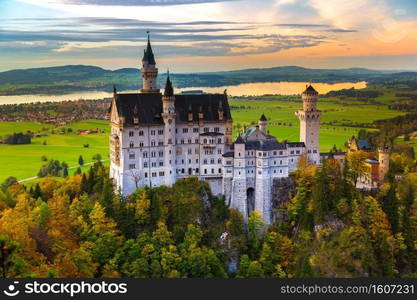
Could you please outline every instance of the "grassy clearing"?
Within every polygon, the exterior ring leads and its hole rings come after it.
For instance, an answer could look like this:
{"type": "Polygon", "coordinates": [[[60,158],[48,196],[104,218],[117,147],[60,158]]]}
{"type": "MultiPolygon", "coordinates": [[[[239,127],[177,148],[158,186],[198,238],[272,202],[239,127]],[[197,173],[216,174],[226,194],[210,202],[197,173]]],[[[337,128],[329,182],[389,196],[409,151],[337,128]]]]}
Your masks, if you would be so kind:
{"type": "Polygon", "coordinates": [[[92,156],[98,153],[102,155],[103,159],[107,159],[108,155],[108,138],[109,130],[107,121],[101,121],[91,120],[93,121],[81,122],[67,126],[75,130],[80,129],[90,129],[99,128],[105,130],[104,133],[85,135],[78,135],[74,133],[58,134],[54,134],[48,133],[47,136],[33,139],[31,145],[0,145],[0,182],[9,176],[14,176],[20,180],[32,177],[36,175],[40,168],[45,162],[41,160],[41,156],[46,156],[48,160],[55,159],[62,162],[65,161],[70,167],[78,165],[78,159],[79,155],[83,156],[85,163],[92,162],[92,156]],[[88,148],[84,148],[84,144],[89,144],[88,148]],[[46,141],[46,145],[42,144],[46,141]]]}

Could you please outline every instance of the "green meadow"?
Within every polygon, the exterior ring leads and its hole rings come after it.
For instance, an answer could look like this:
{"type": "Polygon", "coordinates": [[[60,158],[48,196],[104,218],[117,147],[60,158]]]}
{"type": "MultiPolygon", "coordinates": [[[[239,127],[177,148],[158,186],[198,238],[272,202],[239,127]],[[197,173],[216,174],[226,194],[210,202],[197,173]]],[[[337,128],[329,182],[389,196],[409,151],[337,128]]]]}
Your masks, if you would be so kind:
{"type": "MultiPolygon", "coordinates": [[[[78,159],[79,155],[83,156],[85,163],[92,162],[93,155],[100,153],[103,159],[108,159],[108,140],[109,130],[107,121],[91,120],[92,121],[80,122],[63,126],[66,128],[71,128],[75,131],[79,129],[90,129],[99,128],[105,131],[104,133],[85,135],[79,135],[72,133],[59,134],[59,128],[55,128],[56,133],[46,132],[47,136],[40,137],[32,139],[32,144],[26,145],[0,145],[0,183],[9,176],[13,176],[20,180],[36,176],[40,168],[45,162],[41,160],[41,156],[46,156],[48,160],[54,159],[62,162],[64,161],[71,167],[78,166],[78,159]],[[89,144],[88,148],[84,148],[84,144],[89,144]],[[46,145],[43,144],[46,140],[46,145]]],[[[0,123],[0,136],[12,132],[26,132],[27,130],[36,131],[35,128],[42,129],[44,125],[27,122],[23,123],[10,122],[12,123],[0,123]],[[10,128],[17,128],[11,131],[10,128]]],[[[68,173],[72,174],[76,169],[70,169],[68,173]]],[[[89,167],[85,165],[84,169],[89,167]]]]}
{"type": "MultiPolygon", "coordinates": [[[[40,168],[45,162],[41,160],[41,156],[46,156],[48,160],[53,159],[66,162],[69,166],[75,168],[68,170],[71,175],[74,171],[78,164],[78,156],[82,155],[86,163],[92,162],[92,156],[99,153],[108,164],[108,141],[109,129],[107,121],[97,120],[91,120],[66,125],[61,127],[57,127],[50,125],[27,122],[8,122],[0,123],[0,136],[16,132],[25,132],[29,130],[36,132],[43,130],[45,136],[33,138],[31,145],[0,145],[0,183],[9,176],[13,176],[20,180],[35,177],[40,168]],[[84,135],[78,135],[74,132],[80,129],[93,129],[98,128],[105,131],[103,133],[84,135]],[[60,133],[63,128],[71,128],[73,132],[60,133]],[[84,144],[89,144],[88,148],[84,148],[84,144]]],[[[269,133],[280,140],[299,141],[299,135],[298,119],[293,112],[301,108],[302,102],[293,97],[275,96],[268,96],[253,100],[232,98],[229,102],[232,109],[232,115],[234,122],[234,131],[235,137],[238,131],[258,120],[263,112],[269,120],[269,133]]],[[[322,125],[320,135],[321,151],[327,151],[334,145],[343,149],[347,139],[358,132],[362,127],[358,124],[368,124],[375,120],[389,118],[402,114],[401,112],[389,110],[386,105],[376,105],[352,102],[347,104],[339,102],[334,99],[324,98],[319,100],[319,109],[323,112],[322,122],[335,124],[337,125],[322,125]],[[340,124],[351,124],[346,126],[340,124]]],[[[84,166],[84,170],[89,166],[84,166]]]]}

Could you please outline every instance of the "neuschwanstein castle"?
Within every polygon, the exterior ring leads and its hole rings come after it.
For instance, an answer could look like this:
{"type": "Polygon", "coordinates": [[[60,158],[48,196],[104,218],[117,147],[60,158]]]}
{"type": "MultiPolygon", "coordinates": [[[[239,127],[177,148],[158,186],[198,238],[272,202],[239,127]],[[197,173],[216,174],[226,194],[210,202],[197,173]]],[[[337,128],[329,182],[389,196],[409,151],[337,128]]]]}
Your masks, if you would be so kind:
{"type": "Polygon", "coordinates": [[[246,218],[251,210],[257,210],[261,212],[265,221],[270,224],[272,216],[272,190],[274,180],[281,178],[288,178],[290,172],[296,169],[299,158],[304,154],[312,164],[320,164],[319,141],[320,112],[316,107],[318,93],[310,84],[302,94],[303,108],[295,112],[300,121],[300,141],[282,143],[268,133],[268,122],[265,115],[261,115],[257,126],[250,127],[233,142],[232,137],[233,123],[226,93],[220,94],[175,94],[168,74],[163,95],[157,87],[158,70],[148,36],[148,44],[143,56],[141,74],[143,81],[143,88],[137,93],[119,93],[115,91],[110,110],[110,176],[124,196],[143,186],[155,187],[163,185],[171,186],[176,180],[190,176],[196,176],[201,180],[208,182],[214,195],[224,195],[229,206],[238,209],[246,218]]]}

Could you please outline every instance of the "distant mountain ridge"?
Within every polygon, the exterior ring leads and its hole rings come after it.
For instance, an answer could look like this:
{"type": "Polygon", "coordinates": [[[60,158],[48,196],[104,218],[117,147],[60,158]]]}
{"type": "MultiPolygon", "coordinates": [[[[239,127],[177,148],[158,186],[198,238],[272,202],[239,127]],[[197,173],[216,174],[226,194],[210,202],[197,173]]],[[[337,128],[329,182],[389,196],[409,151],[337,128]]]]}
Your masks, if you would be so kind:
{"type": "MultiPolygon", "coordinates": [[[[111,71],[96,66],[80,65],[67,65],[54,67],[22,69],[0,72],[0,95],[65,93],[90,90],[111,91],[114,83],[119,90],[139,89],[141,82],[139,69],[133,68],[124,68],[111,71]]],[[[325,82],[329,83],[344,82],[370,81],[380,78],[388,77],[415,76],[417,72],[384,71],[361,68],[337,69],[312,69],[295,66],[281,66],[268,68],[255,68],[229,71],[184,73],[171,73],[175,87],[212,87],[254,82],[294,81],[305,82],[325,82]]],[[[159,84],[163,86],[166,74],[162,73],[159,77],[159,84]]]]}

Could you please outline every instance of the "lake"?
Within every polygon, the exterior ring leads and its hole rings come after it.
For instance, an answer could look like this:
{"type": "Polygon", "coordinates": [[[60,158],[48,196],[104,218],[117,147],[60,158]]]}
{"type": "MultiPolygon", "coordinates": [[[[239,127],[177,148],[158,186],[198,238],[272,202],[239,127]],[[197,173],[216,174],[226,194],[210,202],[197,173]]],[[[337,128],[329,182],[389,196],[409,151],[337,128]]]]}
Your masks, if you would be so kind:
{"type": "MultiPolygon", "coordinates": [[[[195,90],[202,90],[208,93],[222,93],[226,88],[228,95],[234,96],[258,96],[266,94],[294,95],[299,94],[304,90],[307,83],[303,82],[257,82],[253,83],[245,83],[231,86],[211,87],[192,87],[179,89],[175,89],[176,92],[195,90]]],[[[26,95],[4,96],[0,96],[0,104],[13,104],[35,102],[62,101],[68,100],[91,99],[99,99],[112,97],[112,93],[96,91],[89,91],[58,95],[26,95]]],[[[337,90],[353,88],[357,89],[366,88],[366,82],[342,82],[340,83],[314,83],[313,86],[320,94],[324,94],[332,90],[337,90]]],[[[136,91],[120,91],[123,92],[138,92],[136,91]]]]}

